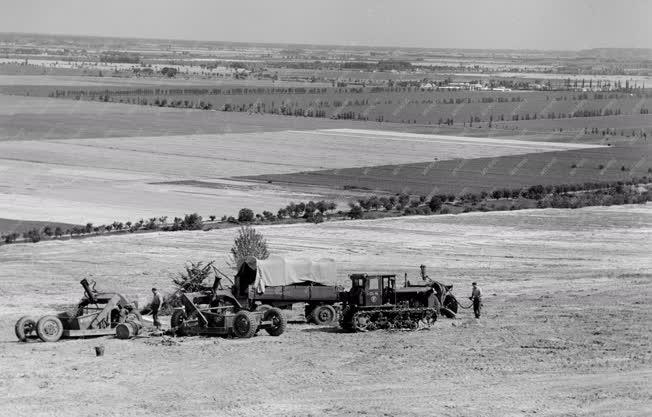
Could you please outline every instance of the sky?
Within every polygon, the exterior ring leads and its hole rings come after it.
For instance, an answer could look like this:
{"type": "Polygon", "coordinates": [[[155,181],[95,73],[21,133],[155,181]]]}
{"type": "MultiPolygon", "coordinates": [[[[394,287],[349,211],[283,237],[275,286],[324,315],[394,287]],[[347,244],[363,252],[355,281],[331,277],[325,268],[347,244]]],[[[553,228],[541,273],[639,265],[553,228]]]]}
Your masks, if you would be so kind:
{"type": "Polygon", "coordinates": [[[0,0],[0,32],[18,32],[221,41],[449,48],[510,49],[553,49],[573,50],[604,47],[652,48],[652,0],[451,0],[447,1],[431,0],[249,0],[245,1],[197,0],[114,0],[108,1],[76,0],[0,0]]]}

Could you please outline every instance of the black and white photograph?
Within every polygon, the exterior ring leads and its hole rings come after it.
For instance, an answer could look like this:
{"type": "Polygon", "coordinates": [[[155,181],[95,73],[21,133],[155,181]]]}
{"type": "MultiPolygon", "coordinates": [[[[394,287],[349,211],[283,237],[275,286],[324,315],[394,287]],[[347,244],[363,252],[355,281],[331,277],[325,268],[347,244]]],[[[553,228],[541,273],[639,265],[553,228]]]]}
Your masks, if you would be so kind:
{"type": "Polygon", "coordinates": [[[178,1],[0,0],[0,416],[25,417],[214,417],[646,417],[652,415],[652,66],[652,2],[645,0],[374,0],[178,1]]]}

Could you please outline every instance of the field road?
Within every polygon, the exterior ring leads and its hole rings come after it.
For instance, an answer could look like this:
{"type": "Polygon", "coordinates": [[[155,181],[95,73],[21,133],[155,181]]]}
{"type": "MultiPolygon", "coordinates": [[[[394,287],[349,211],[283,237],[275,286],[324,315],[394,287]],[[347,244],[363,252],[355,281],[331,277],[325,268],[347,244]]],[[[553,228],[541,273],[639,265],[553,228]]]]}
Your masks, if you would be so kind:
{"type": "Polygon", "coordinates": [[[456,320],[441,319],[428,331],[343,334],[335,328],[292,323],[278,339],[263,334],[250,340],[178,338],[173,346],[164,346],[157,337],[123,341],[108,338],[22,344],[15,341],[13,325],[25,313],[37,315],[65,308],[81,296],[80,278],[96,279],[98,288],[116,288],[144,302],[151,286],[171,290],[170,278],[189,260],[215,260],[222,270],[236,229],[129,235],[0,247],[0,353],[2,359],[0,416],[90,415],[171,416],[193,414],[216,416],[356,416],[648,416],[652,399],[652,353],[650,342],[652,275],[652,208],[651,204],[560,210],[550,209],[402,218],[258,227],[269,241],[271,253],[297,258],[333,257],[338,263],[338,282],[346,285],[348,272],[385,272],[417,276],[419,263],[427,264],[430,276],[451,285],[464,305],[472,280],[478,280],[485,294],[485,313],[478,322],[464,309],[456,320]],[[105,357],[96,358],[92,347],[105,345],[105,357]]]}

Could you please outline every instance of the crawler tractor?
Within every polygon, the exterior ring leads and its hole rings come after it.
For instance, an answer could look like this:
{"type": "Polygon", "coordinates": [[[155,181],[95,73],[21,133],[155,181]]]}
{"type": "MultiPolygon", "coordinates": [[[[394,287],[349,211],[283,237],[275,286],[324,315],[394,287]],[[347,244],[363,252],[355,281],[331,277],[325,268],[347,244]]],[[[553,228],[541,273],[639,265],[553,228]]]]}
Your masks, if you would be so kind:
{"type": "Polygon", "coordinates": [[[438,291],[432,286],[408,286],[401,288],[396,288],[396,275],[378,275],[354,274],[350,276],[352,284],[351,290],[342,294],[344,304],[340,324],[343,329],[351,331],[367,331],[379,329],[408,329],[413,330],[423,326],[430,326],[437,320],[439,312],[449,310],[442,307],[442,302],[446,299],[444,293],[445,285],[438,291]]]}
{"type": "Polygon", "coordinates": [[[94,283],[92,289],[87,279],[82,279],[80,283],[84,289],[85,295],[78,304],[75,310],[71,312],[64,312],[53,315],[46,315],[37,320],[29,316],[25,316],[19,319],[15,326],[15,332],[18,339],[23,342],[37,337],[45,342],[55,342],[62,338],[116,335],[116,329],[119,325],[124,324],[133,329],[139,329],[141,325],[141,318],[134,304],[130,303],[122,294],[111,292],[96,292],[94,283]]]}

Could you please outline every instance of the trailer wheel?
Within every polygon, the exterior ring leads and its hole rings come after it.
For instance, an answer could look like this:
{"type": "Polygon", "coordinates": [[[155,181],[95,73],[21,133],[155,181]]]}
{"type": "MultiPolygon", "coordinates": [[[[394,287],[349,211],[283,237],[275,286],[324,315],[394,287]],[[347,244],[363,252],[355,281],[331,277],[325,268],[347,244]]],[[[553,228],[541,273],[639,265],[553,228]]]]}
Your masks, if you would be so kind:
{"type": "Polygon", "coordinates": [[[233,323],[233,327],[232,331],[234,335],[239,338],[250,338],[254,336],[256,332],[258,326],[258,322],[254,314],[250,312],[245,310],[241,310],[235,315],[233,323]]]}
{"type": "Polygon", "coordinates": [[[17,337],[20,342],[26,342],[29,338],[33,338],[37,336],[36,329],[36,321],[31,317],[27,316],[23,316],[16,322],[15,327],[15,333],[17,337]]]}
{"type": "Polygon", "coordinates": [[[187,318],[186,311],[179,309],[173,311],[171,318],[170,323],[171,328],[180,336],[185,336],[186,334],[184,322],[187,318]]]}
{"type": "Polygon", "coordinates": [[[269,335],[274,336],[279,336],[285,332],[287,324],[287,321],[281,310],[278,308],[271,308],[263,313],[263,321],[270,321],[273,323],[265,329],[269,335]]]}
{"type": "Polygon", "coordinates": [[[263,312],[263,313],[273,308],[271,305],[266,304],[262,304],[257,306],[256,305],[255,311],[259,312],[263,312]]]}
{"type": "Polygon", "coordinates": [[[337,316],[335,309],[330,305],[322,305],[315,308],[311,313],[311,321],[318,325],[326,325],[330,324],[334,322],[337,316]]]}
{"type": "Polygon", "coordinates": [[[63,333],[63,326],[61,320],[57,317],[52,315],[48,315],[39,319],[36,325],[37,334],[42,341],[47,342],[54,342],[58,341],[61,337],[63,333]]]}

